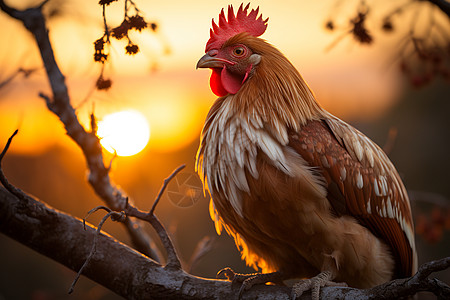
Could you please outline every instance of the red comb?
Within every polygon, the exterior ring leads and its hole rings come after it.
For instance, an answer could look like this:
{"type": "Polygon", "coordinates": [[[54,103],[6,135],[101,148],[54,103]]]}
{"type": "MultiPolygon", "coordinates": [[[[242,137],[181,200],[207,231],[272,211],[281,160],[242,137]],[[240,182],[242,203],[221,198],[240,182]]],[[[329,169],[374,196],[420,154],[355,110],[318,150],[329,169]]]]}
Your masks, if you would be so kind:
{"type": "Polygon", "coordinates": [[[258,18],[259,7],[251,10],[247,16],[247,11],[249,7],[250,3],[244,8],[242,3],[240,6],[235,16],[232,5],[228,5],[228,21],[225,16],[224,9],[222,9],[219,18],[219,27],[212,19],[212,29],[210,29],[210,38],[207,43],[206,48],[206,52],[212,49],[218,49],[224,44],[226,40],[239,33],[246,32],[256,37],[261,35],[266,31],[268,18],[264,21],[261,14],[258,18]]]}

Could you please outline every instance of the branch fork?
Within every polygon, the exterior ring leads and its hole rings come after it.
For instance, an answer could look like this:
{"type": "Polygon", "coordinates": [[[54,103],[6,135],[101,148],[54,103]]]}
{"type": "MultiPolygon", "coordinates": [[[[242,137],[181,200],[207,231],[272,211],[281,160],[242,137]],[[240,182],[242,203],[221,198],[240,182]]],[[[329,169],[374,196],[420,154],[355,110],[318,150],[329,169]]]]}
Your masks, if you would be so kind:
{"type": "MultiPolygon", "coordinates": [[[[128,217],[133,217],[149,223],[155,230],[159,236],[162,243],[167,252],[167,263],[165,268],[175,270],[180,270],[182,269],[180,260],[177,254],[174,246],[166,230],[154,213],[155,209],[161,198],[168,184],[181,170],[185,168],[184,164],[173,171],[169,177],[165,179],[163,184],[149,212],[145,212],[140,210],[131,204],[129,202],[127,197],[126,200],[125,209],[119,212],[111,210],[111,209],[105,206],[99,206],[91,209],[83,220],[83,224],[86,231],[86,219],[93,213],[99,210],[104,210],[108,212],[102,219],[97,227],[96,233],[91,250],[86,260],[78,272],[69,290],[70,295],[73,291],[75,286],[85,267],[87,266],[94,255],[96,250],[97,238],[100,233],[102,227],[108,218],[110,218],[114,221],[121,222],[125,222],[128,217]]],[[[13,136],[8,140],[8,147],[12,138],[17,132],[15,132],[13,136]]],[[[4,152],[0,156],[0,161],[3,156],[4,152]]]]}

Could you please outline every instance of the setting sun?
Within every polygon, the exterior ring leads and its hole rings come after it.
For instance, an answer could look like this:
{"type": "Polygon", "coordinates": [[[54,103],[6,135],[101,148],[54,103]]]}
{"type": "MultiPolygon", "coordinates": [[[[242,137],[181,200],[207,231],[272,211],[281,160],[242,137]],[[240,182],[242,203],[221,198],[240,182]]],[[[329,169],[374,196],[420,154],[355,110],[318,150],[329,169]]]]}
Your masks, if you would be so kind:
{"type": "Polygon", "coordinates": [[[138,153],[145,148],[149,140],[150,134],[150,130],[148,122],[144,116],[140,112],[132,110],[127,110],[107,115],[98,124],[98,129],[97,133],[100,139],[100,143],[108,152],[112,153],[116,152],[118,156],[130,156],[138,153]]]}

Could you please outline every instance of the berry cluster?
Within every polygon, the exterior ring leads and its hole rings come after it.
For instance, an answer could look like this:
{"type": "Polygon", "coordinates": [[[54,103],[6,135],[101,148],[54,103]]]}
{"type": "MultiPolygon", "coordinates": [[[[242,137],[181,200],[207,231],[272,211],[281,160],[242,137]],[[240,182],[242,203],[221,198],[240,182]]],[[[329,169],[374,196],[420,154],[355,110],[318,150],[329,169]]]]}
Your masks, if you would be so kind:
{"type": "Polygon", "coordinates": [[[362,44],[371,44],[373,40],[372,36],[370,35],[365,23],[368,12],[368,10],[366,11],[359,11],[357,17],[351,20],[351,23],[353,27],[351,31],[355,39],[362,44]]]}
{"type": "MultiPolygon", "coordinates": [[[[396,52],[397,58],[400,62],[400,68],[403,74],[407,76],[412,86],[420,87],[430,83],[436,78],[440,77],[449,83],[450,79],[450,37],[448,34],[449,29],[447,28],[449,19],[447,11],[447,20],[438,17],[442,14],[441,8],[425,4],[426,1],[410,1],[396,7],[389,13],[384,16],[380,28],[383,33],[389,33],[394,32],[396,28],[394,22],[402,14],[402,24],[408,13],[413,13],[409,30],[400,47],[400,51],[396,52]],[[426,24],[420,28],[416,26],[418,15],[426,15],[428,19],[426,24]],[[423,29],[421,33],[419,29],[423,29]]],[[[365,0],[360,0],[359,6],[357,7],[356,16],[350,19],[350,28],[346,27],[344,35],[351,34],[359,44],[372,44],[373,38],[366,25],[369,7],[365,0]]],[[[324,27],[330,31],[334,31],[337,27],[334,19],[337,10],[342,3],[337,1],[333,11],[333,15],[329,17],[324,27]]],[[[337,41],[341,40],[340,36],[337,41]]],[[[336,45],[335,41],[332,46],[336,45]]]]}
{"type": "Polygon", "coordinates": [[[446,45],[427,43],[427,39],[421,39],[411,36],[401,53],[402,58],[400,64],[401,72],[405,74],[409,79],[411,84],[416,87],[420,87],[430,83],[434,79],[441,76],[445,81],[450,82],[450,41],[448,41],[446,45]]]}
{"type": "Polygon", "coordinates": [[[443,210],[437,207],[432,210],[430,217],[423,214],[418,215],[415,221],[415,229],[416,233],[420,236],[426,241],[432,244],[440,242],[445,231],[450,231],[450,210],[443,210]]]}
{"type": "MultiPolygon", "coordinates": [[[[116,2],[119,0],[100,0],[99,3],[103,8],[104,32],[103,36],[98,39],[94,42],[94,61],[104,64],[108,60],[109,54],[105,48],[110,45],[110,37],[120,41],[125,38],[129,41],[125,47],[125,53],[131,55],[137,54],[139,51],[139,46],[130,40],[129,33],[132,29],[140,32],[149,26],[152,31],[156,31],[158,27],[156,23],[152,23],[148,24],[141,15],[140,11],[132,0],[125,0],[125,8],[124,19],[120,25],[111,29],[108,28],[106,18],[106,6],[109,6],[112,2],[116,2]],[[129,13],[130,8],[134,8],[134,14],[130,16],[129,13]]],[[[104,68],[102,68],[102,72],[97,80],[96,86],[98,90],[106,90],[110,88],[112,83],[111,79],[104,79],[103,72],[104,68]]]]}

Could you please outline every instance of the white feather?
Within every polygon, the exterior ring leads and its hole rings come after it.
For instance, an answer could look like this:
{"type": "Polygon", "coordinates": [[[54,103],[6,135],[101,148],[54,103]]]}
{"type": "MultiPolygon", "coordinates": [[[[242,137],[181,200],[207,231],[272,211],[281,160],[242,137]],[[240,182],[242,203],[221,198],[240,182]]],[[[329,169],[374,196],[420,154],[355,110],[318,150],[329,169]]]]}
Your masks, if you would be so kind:
{"type": "Polygon", "coordinates": [[[359,189],[362,189],[364,185],[363,178],[360,172],[358,170],[358,173],[356,177],[356,184],[359,189]]]}
{"type": "Polygon", "coordinates": [[[346,177],[346,169],[345,167],[341,167],[340,170],[340,179],[341,181],[345,181],[346,177]]]}
{"type": "Polygon", "coordinates": [[[353,144],[353,148],[358,160],[361,162],[363,158],[363,149],[360,142],[359,141],[355,135],[354,137],[352,137],[353,144]]]}
{"type": "Polygon", "coordinates": [[[388,195],[386,205],[387,207],[387,211],[388,217],[392,219],[393,217],[394,219],[394,215],[391,202],[390,199],[390,195],[389,197],[388,195]]]}
{"type": "Polygon", "coordinates": [[[376,195],[378,196],[382,196],[379,190],[379,188],[378,183],[376,177],[374,180],[374,190],[376,195]]]}

